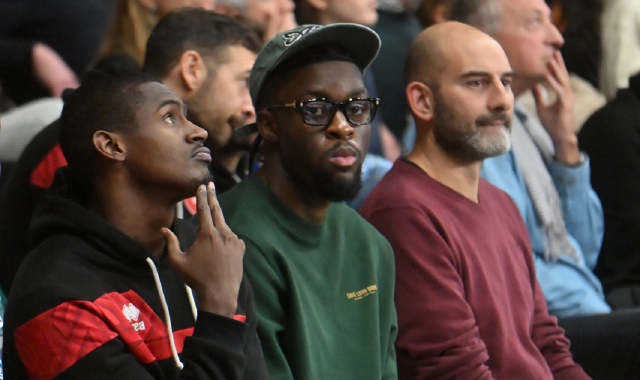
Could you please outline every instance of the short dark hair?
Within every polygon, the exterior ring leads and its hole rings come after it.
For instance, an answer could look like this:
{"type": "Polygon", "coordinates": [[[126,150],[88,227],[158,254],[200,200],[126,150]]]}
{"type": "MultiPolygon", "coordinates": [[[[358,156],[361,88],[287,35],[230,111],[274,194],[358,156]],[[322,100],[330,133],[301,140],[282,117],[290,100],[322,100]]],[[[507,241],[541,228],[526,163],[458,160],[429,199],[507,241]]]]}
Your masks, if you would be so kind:
{"type": "Polygon", "coordinates": [[[217,64],[223,64],[227,58],[224,54],[225,48],[239,45],[253,52],[258,53],[261,47],[261,42],[253,29],[233,18],[197,8],[183,8],[169,14],[161,19],[152,32],[147,42],[143,70],[161,78],[165,78],[178,62],[182,54],[187,50],[194,50],[203,56],[214,58],[217,64]]]}
{"type": "Polygon", "coordinates": [[[60,145],[69,167],[69,171],[76,180],[74,184],[88,187],[82,190],[89,190],[95,176],[98,153],[93,146],[93,136],[96,131],[101,130],[112,132],[135,128],[136,107],[143,101],[139,86],[151,82],[161,82],[152,75],[139,72],[135,73],[99,74],[85,77],[82,85],[68,96],[63,108],[60,119],[60,145]]]}
{"type": "Polygon", "coordinates": [[[256,105],[256,111],[260,110],[267,106],[267,103],[273,90],[273,86],[280,85],[281,79],[287,77],[290,72],[304,66],[330,61],[343,61],[352,63],[357,65],[356,61],[346,49],[338,45],[332,44],[326,44],[322,45],[316,45],[302,51],[288,58],[272,71],[265,80],[258,96],[258,100],[256,105]]]}

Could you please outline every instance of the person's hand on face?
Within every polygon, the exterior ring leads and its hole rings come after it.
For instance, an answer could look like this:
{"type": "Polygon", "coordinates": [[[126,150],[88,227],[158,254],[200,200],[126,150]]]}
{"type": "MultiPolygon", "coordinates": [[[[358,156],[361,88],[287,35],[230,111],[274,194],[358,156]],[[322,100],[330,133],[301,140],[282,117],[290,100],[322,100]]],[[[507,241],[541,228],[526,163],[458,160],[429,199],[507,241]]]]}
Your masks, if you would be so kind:
{"type": "Polygon", "coordinates": [[[197,211],[199,221],[198,238],[187,252],[182,252],[179,247],[179,243],[175,235],[169,229],[163,228],[162,232],[166,241],[169,260],[172,267],[195,292],[198,300],[199,309],[209,312],[233,318],[237,308],[237,300],[239,289],[243,276],[243,258],[245,250],[244,242],[237,237],[226,224],[215,193],[214,185],[210,182],[208,186],[201,185],[198,189],[196,194],[198,206],[197,211]]]}
{"type": "Polygon", "coordinates": [[[548,72],[545,79],[557,94],[557,98],[555,102],[547,105],[544,100],[543,90],[540,84],[533,88],[533,92],[539,117],[542,124],[548,132],[553,142],[556,153],[556,160],[561,163],[571,165],[578,163],[580,160],[580,156],[577,143],[577,138],[574,131],[574,98],[569,79],[569,75],[560,51],[556,50],[548,64],[548,72]]]}

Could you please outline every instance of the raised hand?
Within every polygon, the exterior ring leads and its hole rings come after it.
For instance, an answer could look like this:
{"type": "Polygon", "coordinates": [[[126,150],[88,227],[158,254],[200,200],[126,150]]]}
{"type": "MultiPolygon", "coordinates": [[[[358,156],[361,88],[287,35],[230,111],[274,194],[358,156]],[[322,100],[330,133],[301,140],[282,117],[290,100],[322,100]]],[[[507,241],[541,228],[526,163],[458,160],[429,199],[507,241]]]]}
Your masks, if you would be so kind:
{"type": "Polygon", "coordinates": [[[172,267],[194,291],[197,297],[199,309],[225,316],[233,317],[237,308],[237,300],[239,289],[243,276],[243,259],[245,248],[244,242],[235,235],[226,224],[216,196],[213,182],[207,186],[201,185],[198,189],[196,196],[198,206],[197,210],[199,222],[198,236],[195,242],[187,252],[180,251],[178,240],[171,230],[166,228],[162,230],[167,246],[169,260],[172,267]]]}
{"type": "Polygon", "coordinates": [[[574,96],[570,86],[569,75],[560,51],[556,50],[548,64],[547,81],[557,94],[557,98],[555,102],[551,104],[546,104],[543,95],[543,91],[540,84],[533,88],[533,92],[539,117],[542,124],[548,132],[554,144],[557,161],[567,165],[574,165],[580,161],[580,154],[578,148],[577,138],[574,131],[574,96]]]}

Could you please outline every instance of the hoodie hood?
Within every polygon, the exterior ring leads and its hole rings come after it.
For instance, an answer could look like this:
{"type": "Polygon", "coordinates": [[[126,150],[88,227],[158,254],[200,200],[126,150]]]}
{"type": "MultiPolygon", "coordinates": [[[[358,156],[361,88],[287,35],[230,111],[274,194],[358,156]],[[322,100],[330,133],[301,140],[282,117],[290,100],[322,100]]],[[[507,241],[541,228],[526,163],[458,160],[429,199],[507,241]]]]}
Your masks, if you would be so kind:
{"type": "MultiPolygon", "coordinates": [[[[150,256],[150,252],[124,233],[114,227],[99,215],[80,204],[78,194],[67,180],[68,176],[68,168],[62,168],[56,174],[56,178],[53,186],[36,210],[32,219],[30,233],[30,245],[32,249],[51,236],[67,235],[75,237],[94,247],[105,255],[102,259],[97,256],[91,260],[106,261],[114,260],[129,266],[148,266],[146,261],[150,256]]],[[[196,230],[185,221],[176,219],[171,228],[179,238],[181,249],[186,250],[196,239],[196,230]]]]}

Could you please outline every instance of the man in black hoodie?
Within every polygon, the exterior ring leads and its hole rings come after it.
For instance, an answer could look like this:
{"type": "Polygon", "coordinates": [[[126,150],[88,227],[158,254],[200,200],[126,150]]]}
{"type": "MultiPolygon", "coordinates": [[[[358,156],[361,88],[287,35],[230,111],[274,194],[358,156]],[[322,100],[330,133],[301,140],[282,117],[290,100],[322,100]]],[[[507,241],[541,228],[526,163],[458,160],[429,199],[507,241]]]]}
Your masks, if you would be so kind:
{"type": "Polygon", "coordinates": [[[148,75],[97,77],[84,84],[68,98],[61,116],[61,147],[68,163],[34,217],[32,236],[36,247],[24,261],[12,287],[6,311],[3,359],[7,378],[130,379],[266,379],[266,373],[255,328],[256,324],[252,290],[243,277],[242,263],[244,244],[228,228],[221,213],[212,184],[204,185],[210,178],[208,167],[212,157],[204,144],[207,132],[186,120],[184,103],[170,89],[148,75]],[[175,203],[196,193],[200,228],[197,232],[187,223],[174,218],[175,203]]]}

